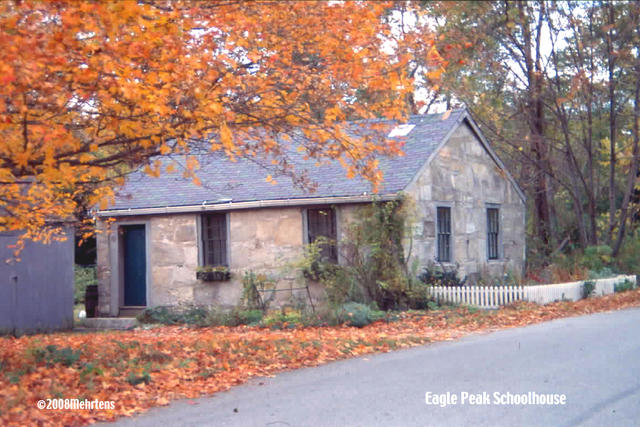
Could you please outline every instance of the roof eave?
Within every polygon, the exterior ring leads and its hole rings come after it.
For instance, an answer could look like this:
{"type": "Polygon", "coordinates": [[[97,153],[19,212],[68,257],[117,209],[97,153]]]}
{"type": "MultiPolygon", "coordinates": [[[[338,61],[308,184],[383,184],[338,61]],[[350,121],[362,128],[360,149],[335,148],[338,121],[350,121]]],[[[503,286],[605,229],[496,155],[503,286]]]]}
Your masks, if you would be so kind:
{"type": "Polygon", "coordinates": [[[265,200],[208,204],[204,201],[202,204],[177,206],[138,208],[116,209],[100,210],[96,212],[96,216],[105,218],[109,217],[130,216],[170,214],[191,213],[198,213],[210,211],[225,211],[246,209],[267,208],[288,207],[331,204],[364,203],[374,201],[384,201],[395,200],[400,197],[400,193],[389,193],[380,195],[339,196],[325,197],[316,197],[289,199],[265,200]]]}

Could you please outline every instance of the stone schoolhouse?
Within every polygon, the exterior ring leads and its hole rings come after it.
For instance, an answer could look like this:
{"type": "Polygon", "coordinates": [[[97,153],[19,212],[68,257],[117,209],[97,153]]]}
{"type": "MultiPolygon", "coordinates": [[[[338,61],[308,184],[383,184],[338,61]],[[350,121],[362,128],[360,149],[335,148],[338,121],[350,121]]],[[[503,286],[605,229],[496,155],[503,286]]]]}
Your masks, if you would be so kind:
{"type": "MultiPolygon", "coordinates": [[[[98,212],[100,232],[97,236],[99,300],[98,313],[102,316],[128,316],[145,307],[180,304],[199,304],[226,307],[236,306],[241,296],[243,273],[247,271],[278,275],[277,288],[295,288],[293,275],[278,274],[286,264],[300,258],[305,244],[321,235],[339,241],[346,225],[358,207],[372,200],[370,184],[361,178],[348,179],[338,161],[316,166],[314,161],[297,160],[296,170],[305,172],[318,186],[314,193],[306,193],[284,177],[275,185],[264,181],[265,171],[248,158],[232,162],[216,151],[197,154],[200,166],[197,174],[203,185],[197,186],[190,180],[168,173],[156,179],[141,172],[131,173],[112,207],[98,212]],[[231,274],[213,282],[199,279],[196,272],[206,266],[226,267],[231,274]]],[[[379,159],[384,178],[376,200],[393,200],[405,195],[414,199],[417,212],[413,229],[411,254],[422,267],[435,261],[446,266],[458,265],[460,274],[472,277],[482,274],[500,275],[507,271],[522,273],[525,259],[525,198],[522,192],[466,110],[457,110],[448,114],[414,115],[404,124],[388,122],[391,134],[404,139],[403,156],[379,159]]],[[[321,300],[324,294],[321,284],[311,286],[312,298],[321,300]]]]}

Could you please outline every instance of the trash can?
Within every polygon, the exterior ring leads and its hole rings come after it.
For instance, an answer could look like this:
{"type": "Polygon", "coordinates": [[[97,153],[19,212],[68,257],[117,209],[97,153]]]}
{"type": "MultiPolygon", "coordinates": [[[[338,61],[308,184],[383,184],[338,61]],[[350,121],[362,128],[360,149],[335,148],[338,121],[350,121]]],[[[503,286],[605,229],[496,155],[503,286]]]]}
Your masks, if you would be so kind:
{"type": "Polygon", "coordinates": [[[86,314],[87,318],[92,318],[96,317],[96,311],[98,303],[98,285],[87,285],[85,293],[85,306],[86,314]]]}

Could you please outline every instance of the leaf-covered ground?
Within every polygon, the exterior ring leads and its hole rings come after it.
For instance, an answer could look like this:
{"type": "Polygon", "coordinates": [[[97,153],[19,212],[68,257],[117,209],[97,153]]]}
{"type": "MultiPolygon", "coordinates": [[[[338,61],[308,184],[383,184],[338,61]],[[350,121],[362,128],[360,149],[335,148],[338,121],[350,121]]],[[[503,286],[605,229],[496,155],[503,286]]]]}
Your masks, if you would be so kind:
{"type": "Polygon", "coordinates": [[[640,289],[576,302],[558,302],[544,306],[522,303],[495,311],[475,310],[463,307],[419,313],[413,312],[401,314],[396,322],[381,321],[360,329],[349,327],[313,327],[285,330],[272,330],[253,327],[227,327],[205,328],[165,327],[143,330],[84,333],[62,333],[14,338],[0,338],[0,425],[79,425],[131,415],[151,407],[166,404],[172,399],[191,398],[224,390],[255,376],[267,376],[285,370],[317,365],[331,361],[376,352],[384,352],[431,342],[455,339],[471,333],[521,326],[558,318],[631,307],[640,305],[640,289]],[[57,398],[115,401],[115,410],[41,410],[37,408],[38,400],[57,398]]]}

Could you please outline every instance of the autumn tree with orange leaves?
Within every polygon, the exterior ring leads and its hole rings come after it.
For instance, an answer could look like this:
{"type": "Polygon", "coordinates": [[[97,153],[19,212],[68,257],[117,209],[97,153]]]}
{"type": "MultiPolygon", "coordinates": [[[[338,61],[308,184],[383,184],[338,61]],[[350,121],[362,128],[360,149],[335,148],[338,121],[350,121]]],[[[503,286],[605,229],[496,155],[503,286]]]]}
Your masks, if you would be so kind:
{"type": "Polygon", "coordinates": [[[4,1],[0,7],[0,231],[24,230],[27,237],[47,240],[54,235],[60,222],[79,219],[87,207],[108,204],[126,173],[143,165],[149,174],[165,173],[150,158],[161,153],[186,156],[186,168],[180,172],[197,178],[197,161],[188,157],[189,145],[194,138],[211,140],[211,150],[224,151],[229,157],[267,155],[285,172],[289,167],[280,140],[295,129],[304,132],[309,141],[298,148],[311,158],[341,160],[349,176],[359,174],[376,183],[383,179],[376,167],[375,155],[399,153],[401,146],[388,141],[349,137],[341,124],[345,119],[381,117],[400,118],[407,113],[405,101],[414,89],[412,79],[421,76],[438,77],[443,65],[431,34],[423,28],[419,5],[382,2],[229,2],[149,1],[87,2],[4,1]],[[260,128],[260,143],[249,143],[244,136],[260,128]],[[410,26],[404,22],[409,13],[414,17],[410,26]],[[414,64],[415,57],[428,66],[414,64]]]}

